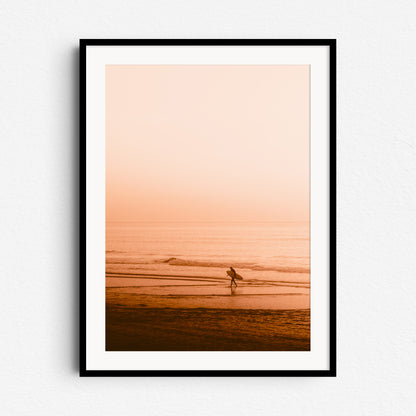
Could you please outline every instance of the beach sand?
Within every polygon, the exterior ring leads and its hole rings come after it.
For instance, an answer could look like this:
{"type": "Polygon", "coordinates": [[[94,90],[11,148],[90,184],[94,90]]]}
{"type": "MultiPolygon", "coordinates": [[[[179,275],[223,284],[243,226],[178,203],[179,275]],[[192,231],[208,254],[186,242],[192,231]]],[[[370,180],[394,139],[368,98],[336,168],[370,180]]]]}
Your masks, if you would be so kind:
{"type": "Polygon", "coordinates": [[[237,289],[231,290],[226,279],[205,279],[201,282],[190,276],[117,276],[111,275],[107,277],[106,300],[106,351],[306,351],[310,350],[310,329],[309,288],[304,285],[287,285],[284,281],[270,285],[240,282],[237,289]]]}

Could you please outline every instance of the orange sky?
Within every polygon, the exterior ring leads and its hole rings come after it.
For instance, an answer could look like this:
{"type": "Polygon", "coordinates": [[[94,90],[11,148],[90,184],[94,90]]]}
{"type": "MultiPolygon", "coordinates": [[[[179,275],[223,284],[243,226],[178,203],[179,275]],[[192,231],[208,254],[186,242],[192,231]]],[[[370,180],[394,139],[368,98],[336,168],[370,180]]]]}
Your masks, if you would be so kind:
{"type": "Polygon", "coordinates": [[[106,216],[108,221],[302,221],[309,220],[309,66],[270,65],[266,66],[214,65],[158,66],[142,65],[107,65],[106,70],[106,216]]]}

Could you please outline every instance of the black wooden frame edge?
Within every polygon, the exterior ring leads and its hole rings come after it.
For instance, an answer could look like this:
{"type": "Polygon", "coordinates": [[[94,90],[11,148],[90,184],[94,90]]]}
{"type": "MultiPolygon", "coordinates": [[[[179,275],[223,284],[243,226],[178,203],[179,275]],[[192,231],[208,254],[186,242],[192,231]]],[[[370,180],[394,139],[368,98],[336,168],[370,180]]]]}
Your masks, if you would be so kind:
{"type": "Polygon", "coordinates": [[[337,221],[336,214],[336,177],[337,173],[336,166],[336,159],[337,155],[336,148],[336,111],[337,107],[336,102],[336,40],[333,40],[329,46],[330,55],[329,70],[330,81],[329,100],[330,134],[329,141],[330,139],[329,161],[330,167],[329,172],[330,208],[329,212],[330,230],[330,252],[329,256],[330,264],[329,315],[330,337],[330,347],[329,356],[331,376],[336,376],[336,352],[337,348],[336,337],[337,324],[336,319],[337,316],[336,311],[336,282],[336,227],[337,221]]]}
{"type": "Polygon", "coordinates": [[[168,39],[152,39],[80,39],[80,46],[129,46],[152,45],[189,46],[191,45],[204,46],[226,45],[245,46],[249,45],[260,46],[335,46],[337,39],[252,39],[168,39]]]}
{"type": "Polygon", "coordinates": [[[133,377],[137,376],[156,377],[239,377],[243,376],[258,377],[336,377],[336,229],[336,39],[80,39],[80,81],[79,85],[80,91],[80,211],[80,317],[79,326],[80,330],[79,347],[80,376],[85,377],[133,377]],[[325,370],[191,370],[87,370],[86,365],[86,50],[87,46],[128,46],[130,45],[170,45],[174,46],[189,45],[207,46],[211,45],[296,46],[328,46],[330,59],[329,66],[330,86],[329,109],[330,137],[329,168],[330,208],[330,287],[329,324],[330,328],[329,369],[325,370]]]}
{"type": "Polygon", "coordinates": [[[80,203],[79,209],[80,217],[80,250],[79,254],[80,262],[80,298],[79,329],[80,327],[79,340],[80,346],[79,354],[80,376],[85,375],[86,369],[86,43],[80,40],[80,56],[79,63],[80,67],[79,86],[80,106],[79,104],[80,136],[80,181],[79,185],[80,189],[80,193],[79,197],[80,203]]]}
{"type": "Polygon", "coordinates": [[[336,374],[331,370],[89,370],[81,369],[80,374],[81,377],[135,377],[139,376],[152,377],[235,377],[322,377],[336,377],[336,374]]]}

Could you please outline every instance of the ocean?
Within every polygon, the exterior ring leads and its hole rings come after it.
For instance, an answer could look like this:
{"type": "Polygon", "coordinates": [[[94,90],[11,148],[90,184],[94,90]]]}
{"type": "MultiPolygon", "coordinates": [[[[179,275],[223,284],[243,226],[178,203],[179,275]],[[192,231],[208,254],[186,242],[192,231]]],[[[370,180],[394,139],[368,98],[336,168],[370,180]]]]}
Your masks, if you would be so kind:
{"type": "MultiPolygon", "coordinates": [[[[106,265],[107,287],[130,287],[130,291],[140,292],[133,287],[141,288],[140,293],[151,295],[149,285],[153,287],[153,294],[163,294],[161,287],[177,285],[175,295],[180,295],[180,290],[184,290],[184,296],[199,295],[210,285],[216,294],[216,289],[228,287],[230,280],[226,273],[231,265],[245,280],[240,281],[238,295],[264,295],[292,293],[305,293],[305,289],[309,290],[309,223],[277,223],[146,223],[108,222],[106,229],[106,265]],[[188,286],[195,286],[192,293],[188,286]],[[287,292],[289,287],[297,291],[287,292]],[[179,287],[187,286],[185,290],[179,287]],[[134,278],[141,280],[130,280],[134,278]]],[[[264,298],[264,305],[270,306],[270,302],[264,298]]],[[[167,306],[172,304],[166,298],[167,306]]]]}
{"type": "Polygon", "coordinates": [[[309,223],[302,222],[280,223],[151,223],[108,222],[106,229],[106,273],[142,273],[151,272],[167,274],[177,274],[224,277],[225,270],[232,266],[241,274],[247,274],[252,278],[282,279],[286,274],[297,274],[296,281],[309,282],[309,223]]]}

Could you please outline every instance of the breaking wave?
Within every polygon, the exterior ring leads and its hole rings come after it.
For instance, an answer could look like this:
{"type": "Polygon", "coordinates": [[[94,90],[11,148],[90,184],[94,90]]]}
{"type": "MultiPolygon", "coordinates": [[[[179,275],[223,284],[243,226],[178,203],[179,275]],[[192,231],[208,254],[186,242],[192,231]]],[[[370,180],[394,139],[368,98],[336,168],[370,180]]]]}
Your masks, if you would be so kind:
{"type": "Polygon", "coordinates": [[[154,261],[157,263],[163,263],[175,266],[203,267],[228,268],[232,265],[234,268],[247,269],[255,271],[273,271],[285,273],[309,273],[309,267],[305,267],[275,266],[265,266],[259,265],[255,263],[242,263],[218,262],[206,261],[192,260],[182,259],[174,257],[169,258],[161,260],[154,261]]]}

